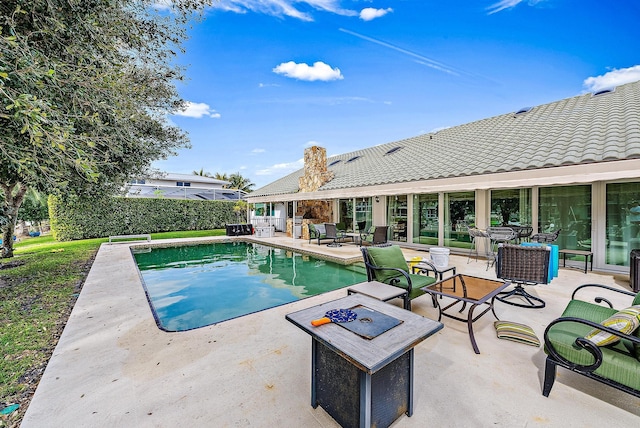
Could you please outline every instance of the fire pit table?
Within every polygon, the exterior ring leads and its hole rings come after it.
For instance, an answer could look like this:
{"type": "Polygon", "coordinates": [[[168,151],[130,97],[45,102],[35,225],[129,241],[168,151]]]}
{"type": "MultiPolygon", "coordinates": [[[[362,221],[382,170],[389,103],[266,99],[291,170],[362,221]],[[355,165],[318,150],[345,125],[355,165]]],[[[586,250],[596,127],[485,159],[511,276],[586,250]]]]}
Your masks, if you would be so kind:
{"type": "Polygon", "coordinates": [[[319,405],[343,427],[386,427],[404,413],[411,417],[413,410],[413,348],[422,341],[443,328],[442,324],[398,307],[361,294],[353,294],[343,298],[328,302],[286,315],[286,319],[310,335],[312,339],[311,405],[315,408],[319,405]],[[326,324],[315,327],[310,322],[323,317],[331,309],[353,309],[359,316],[351,322],[326,324]]]}

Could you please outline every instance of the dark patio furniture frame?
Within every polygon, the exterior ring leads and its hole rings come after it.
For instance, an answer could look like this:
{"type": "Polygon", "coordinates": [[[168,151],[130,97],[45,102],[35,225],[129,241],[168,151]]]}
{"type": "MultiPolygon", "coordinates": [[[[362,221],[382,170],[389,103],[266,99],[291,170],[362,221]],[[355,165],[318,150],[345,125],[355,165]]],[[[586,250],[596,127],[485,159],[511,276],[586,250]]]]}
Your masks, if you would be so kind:
{"type": "MultiPolygon", "coordinates": [[[[607,332],[619,337],[622,342],[626,341],[631,346],[640,347],[640,338],[637,333],[625,334],[604,326],[599,322],[593,321],[599,317],[606,317],[603,311],[609,309],[612,314],[616,312],[611,302],[603,297],[596,297],[593,303],[577,300],[576,295],[579,290],[594,287],[629,296],[636,296],[631,304],[640,304],[640,294],[635,293],[599,284],[584,284],[574,290],[569,304],[561,317],[551,322],[544,331],[544,348],[547,354],[543,387],[543,396],[548,397],[554,383],[558,366],[640,398],[640,390],[631,387],[598,374],[595,372],[604,364],[637,364],[640,369],[640,364],[634,355],[630,354],[624,356],[622,351],[615,352],[615,358],[605,358],[604,354],[602,349],[580,335],[577,336],[571,345],[577,350],[582,349],[590,353],[594,361],[587,365],[582,365],[564,358],[554,346],[553,341],[550,337],[551,331],[554,327],[566,323],[581,324],[607,332]],[[587,319],[588,315],[584,309],[593,306],[592,319],[587,319]],[[581,317],[570,316],[579,312],[581,317]],[[599,305],[604,302],[607,306],[599,305]]],[[[609,353],[613,351],[607,347],[604,351],[609,353]]],[[[567,341],[573,338],[565,334],[567,341]]]]}

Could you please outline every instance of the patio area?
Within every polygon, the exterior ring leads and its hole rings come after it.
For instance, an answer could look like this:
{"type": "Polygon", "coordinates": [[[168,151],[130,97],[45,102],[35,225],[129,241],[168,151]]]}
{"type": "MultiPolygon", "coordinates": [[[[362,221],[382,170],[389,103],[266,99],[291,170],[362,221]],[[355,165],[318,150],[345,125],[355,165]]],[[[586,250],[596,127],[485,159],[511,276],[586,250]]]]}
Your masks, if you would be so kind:
{"type": "MultiPolygon", "coordinates": [[[[201,329],[169,334],[157,329],[128,246],[139,243],[102,244],[66,327],[23,420],[22,428],[49,426],[102,427],[338,427],[321,407],[313,409],[310,404],[311,337],[284,319],[286,314],[348,295],[345,288],[201,329]]],[[[561,369],[548,399],[541,394],[545,355],[541,348],[496,338],[492,315],[488,313],[473,324],[481,355],[474,354],[465,324],[443,317],[444,329],[415,347],[414,416],[400,416],[393,427],[541,426],[550,427],[581,426],[632,426],[640,422],[640,399],[561,369]]],[[[574,288],[584,283],[598,283],[629,289],[628,283],[618,282],[611,274],[585,273],[578,269],[560,269],[559,276],[549,284],[526,288],[530,293],[540,296],[548,305],[542,309],[524,309],[496,302],[496,312],[500,319],[530,325],[541,340],[546,325],[561,314],[574,288]]],[[[358,245],[328,246],[278,235],[255,240],[304,252],[325,254],[335,259],[362,259],[358,245]]],[[[483,260],[467,262],[467,257],[453,255],[449,258],[459,273],[495,279],[495,272],[483,260]]],[[[429,295],[412,300],[413,312],[437,320],[429,295]]],[[[407,258],[428,256],[424,251],[402,250],[407,258]]],[[[612,301],[618,309],[630,305],[627,301],[612,301]]],[[[210,241],[216,238],[201,238],[188,241],[210,241]]]]}

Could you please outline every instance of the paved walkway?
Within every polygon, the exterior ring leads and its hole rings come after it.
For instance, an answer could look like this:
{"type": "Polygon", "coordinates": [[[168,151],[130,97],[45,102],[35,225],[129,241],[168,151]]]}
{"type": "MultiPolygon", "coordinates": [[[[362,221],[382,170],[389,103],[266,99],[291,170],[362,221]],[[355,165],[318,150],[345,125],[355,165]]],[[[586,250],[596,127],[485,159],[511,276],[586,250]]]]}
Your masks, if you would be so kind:
{"type": "MultiPolygon", "coordinates": [[[[181,333],[164,333],[156,327],[127,243],[102,245],[62,336],[24,418],[22,427],[333,427],[337,426],[321,407],[310,407],[310,337],[285,320],[285,314],[347,295],[343,289],[215,325],[181,333]]],[[[545,355],[542,349],[497,339],[490,312],[474,324],[481,355],[473,354],[465,324],[444,318],[445,328],[415,348],[415,379],[414,416],[398,418],[393,427],[506,427],[527,426],[566,427],[637,426],[640,422],[640,400],[561,369],[549,398],[542,397],[541,390],[545,355]]],[[[498,303],[496,310],[501,319],[526,323],[541,337],[548,322],[561,314],[571,292],[578,284],[594,282],[628,288],[628,284],[617,284],[612,276],[564,268],[551,284],[527,288],[547,301],[547,307],[539,310],[523,309],[498,303]]],[[[357,245],[332,248],[289,238],[275,237],[262,240],[348,258],[361,256],[357,245]]],[[[482,261],[467,263],[467,257],[451,256],[459,272],[494,279],[495,275],[482,261]]],[[[413,312],[432,318],[438,316],[427,295],[413,300],[413,312]]],[[[426,253],[406,250],[407,258],[426,253]]]]}

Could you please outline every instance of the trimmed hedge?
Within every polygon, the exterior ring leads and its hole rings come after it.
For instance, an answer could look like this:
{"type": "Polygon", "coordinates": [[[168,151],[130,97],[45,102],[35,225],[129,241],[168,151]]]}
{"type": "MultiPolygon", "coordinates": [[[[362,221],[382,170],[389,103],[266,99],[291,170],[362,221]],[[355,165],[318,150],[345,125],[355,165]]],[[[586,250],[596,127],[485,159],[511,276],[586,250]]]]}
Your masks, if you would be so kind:
{"type": "Polygon", "coordinates": [[[189,230],[203,230],[223,228],[226,223],[238,223],[234,209],[235,201],[199,201],[157,198],[128,198],[114,197],[86,200],[74,198],[64,199],[51,195],[48,202],[51,231],[56,240],[63,241],[120,235],[189,230]]]}

